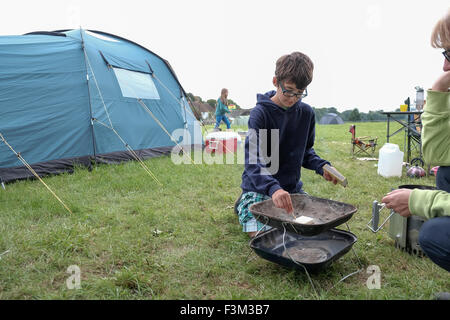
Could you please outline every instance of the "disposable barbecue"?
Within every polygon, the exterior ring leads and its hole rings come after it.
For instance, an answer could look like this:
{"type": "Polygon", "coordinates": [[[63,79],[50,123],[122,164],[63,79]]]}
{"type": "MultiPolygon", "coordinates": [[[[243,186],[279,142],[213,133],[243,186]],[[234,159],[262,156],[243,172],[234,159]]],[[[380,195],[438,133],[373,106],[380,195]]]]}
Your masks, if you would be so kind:
{"type": "Polygon", "coordinates": [[[357,210],[354,206],[344,203],[336,201],[314,197],[308,195],[298,194],[292,194],[291,197],[294,210],[292,215],[283,209],[277,208],[271,199],[254,204],[250,207],[250,211],[257,220],[272,227],[282,230],[286,228],[287,231],[307,236],[313,236],[340,225],[349,220],[357,210]]]}

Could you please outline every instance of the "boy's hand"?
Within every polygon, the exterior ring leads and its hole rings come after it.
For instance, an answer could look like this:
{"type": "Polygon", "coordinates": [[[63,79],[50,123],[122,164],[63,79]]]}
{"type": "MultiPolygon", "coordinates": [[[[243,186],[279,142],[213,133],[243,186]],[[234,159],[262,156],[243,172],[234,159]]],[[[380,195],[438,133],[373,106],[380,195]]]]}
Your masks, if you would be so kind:
{"type": "Polygon", "coordinates": [[[396,189],[389,193],[384,197],[380,200],[387,205],[385,206],[389,209],[393,209],[397,213],[404,217],[408,217],[412,215],[409,209],[409,198],[412,191],[411,189],[396,189]]]}
{"type": "Polygon", "coordinates": [[[448,92],[448,91],[450,87],[450,71],[446,71],[438,78],[434,84],[433,83],[432,90],[435,91],[448,92]]]}
{"type": "Polygon", "coordinates": [[[328,181],[334,182],[333,183],[335,186],[338,182],[337,178],[331,175],[331,174],[324,170],[323,175],[324,178],[328,181]]]}
{"type": "Polygon", "coordinates": [[[276,207],[284,209],[289,213],[293,214],[293,210],[292,201],[289,193],[283,189],[279,189],[272,194],[272,199],[276,207]]]}

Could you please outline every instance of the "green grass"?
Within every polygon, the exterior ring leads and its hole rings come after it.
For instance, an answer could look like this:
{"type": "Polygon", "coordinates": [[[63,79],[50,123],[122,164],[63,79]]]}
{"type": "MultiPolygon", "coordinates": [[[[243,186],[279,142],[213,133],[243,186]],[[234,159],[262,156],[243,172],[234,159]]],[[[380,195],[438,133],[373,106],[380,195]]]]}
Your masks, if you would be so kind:
{"type": "MultiPolygon", "coordinates": [[[[5,190],[0,189],[0,299],[317,299],[305,273],[287,269],[258,257],[253,253],[232,209],[235,200],[240,193],[243,164],[209,165],[174,165],[169,156],[145,161],[148,167],[164,185],[160,187],[135,161],[116,165],[98,165],[91,172],[78,167],[74,174],[45,177],[45,181],[71,209],[74,213],[67,212],[39,181],[22,181],[7,185],[5,190]],[[81,290],[69,290],[65,283],[70,275],[65,271],[71,265],[77,265],[81,270],[81,290]]],[[[312,277],[321,299],[431,299],[437,292],[449,290],[448,273],[436,266],[427,258],[418,258],[395,248],[386,228],[374,235],[366,226],[371,216],[371,204],[393,188],[403,184],[419,184],[434,185],[434,177],[428,177],[418,180],[407,178],[383,178],[377,174],[376,161],[359,161],[351,157],[349,124],[327,126],[317,125],[315,150],[322,157],[328,160],[348,178],[349,187],[334,186],[313,172],[303,168],[302,175],[306,191],[311,195],[349,203],[357,207],[358,211],[348,223],[351,230],[359,239],[353,247],[363,266],[363,271],[338,283],[342,277],[358,269],[354,254],[350,252],[338,260],[323,272],[312,277]],[[381,270],[381,289],[368,290],[366,283],[369,276],[365,269],[370,265],[378,265],[381,270]]],[[[378,135],[379,148],[386,141],[386,123],[357,123],[357,135],[378,135]]],[[[403,146],[403,137],[400,133],[390,141],[403,146]]]]}

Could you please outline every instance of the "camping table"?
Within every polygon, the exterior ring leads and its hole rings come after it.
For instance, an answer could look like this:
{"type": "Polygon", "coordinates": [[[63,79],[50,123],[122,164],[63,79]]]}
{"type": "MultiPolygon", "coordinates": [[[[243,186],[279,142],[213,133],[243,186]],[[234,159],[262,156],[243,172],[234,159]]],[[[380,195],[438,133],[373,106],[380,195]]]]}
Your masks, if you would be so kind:
{"type": "Polygon", "coordinates": [[[389,144],[389,138],[395,135],[400,132],[405,131],[405,139],[407,139],[405,145],[407,156],[407,162],[409,163],[411,159],[411,147],[414,147],[419,150],[420,155],[420,159],[422,160],[421,140],[421,130],[422,126],[421,119],[421,115],[424,111],[413,111],[399,112],[381,112],[387,116],[387,141],[389,144]],[[401,124],[401,128],[400,128],[391,134],[390,131],[390,121],[391,119],[401,124]],[[407,121],[402,120],[406,114],[407,121]]]}

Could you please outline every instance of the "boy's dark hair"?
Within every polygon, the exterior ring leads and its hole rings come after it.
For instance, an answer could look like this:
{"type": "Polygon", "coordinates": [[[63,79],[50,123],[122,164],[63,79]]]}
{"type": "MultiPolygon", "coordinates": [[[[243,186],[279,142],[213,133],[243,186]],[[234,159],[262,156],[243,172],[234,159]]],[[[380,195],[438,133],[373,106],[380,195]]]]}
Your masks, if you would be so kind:
{"type": "Polygon", "coordinates": [[[306,55],[300,52],[294,52],[290,54],[284,55],[277,60],[276,65],[275,75],[278,82],[282,82],[287,81],[295,83],[297,88],[301,90],[305,88],[312,82],[314,65],[310,58],[306,55]]]}

